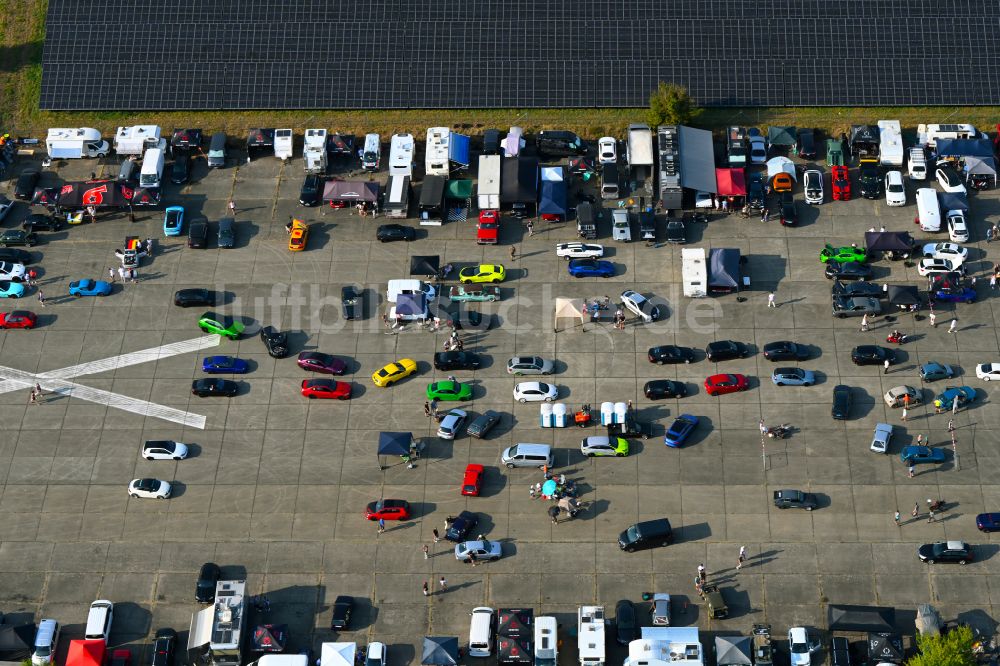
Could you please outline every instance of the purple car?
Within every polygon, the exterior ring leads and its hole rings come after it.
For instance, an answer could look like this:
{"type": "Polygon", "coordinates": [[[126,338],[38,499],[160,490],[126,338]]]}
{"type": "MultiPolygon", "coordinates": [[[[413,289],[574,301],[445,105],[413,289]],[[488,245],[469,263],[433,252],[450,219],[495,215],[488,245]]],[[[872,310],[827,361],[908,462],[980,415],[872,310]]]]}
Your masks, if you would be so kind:
{"type": "Polygon", "coordinates": [[[1000,531],[1000,513],[982,513],[977,515],[976,520],[976,525],[979,530],[983,532],[995,532],[1000,531]]]}
{"type": "Polygon", "coordinates": [[[346,370],[346,363],[340,359],[328,354],[317,352],[301,352],[298,357],[297,362],[298,366],[303,369],[324,374],[339,375],[343,375],[346,370]]]}

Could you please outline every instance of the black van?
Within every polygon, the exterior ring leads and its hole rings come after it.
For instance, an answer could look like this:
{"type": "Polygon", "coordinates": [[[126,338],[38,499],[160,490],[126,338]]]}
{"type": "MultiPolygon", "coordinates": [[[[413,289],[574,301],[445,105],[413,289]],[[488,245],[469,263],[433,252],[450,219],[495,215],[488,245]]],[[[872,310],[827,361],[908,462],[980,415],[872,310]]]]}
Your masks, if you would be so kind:
{"type": "Polygon", "coordinates": [[[486,129],[483,134],[483,149],[482,154],[487,155],[499,155],[501,146],[500,137],[500,131],[497,129],[486,129]]]}
{"type": "Polygon", "coordinates": [[[538,133],[536,137],[536,145],[539,155],[556,157],[569,156],[586,156],[587,146],[575,133],[569,131],[547,130],[538,133]]]}
{"type": "Polygon", "coordinates": [[[664,518],[636,523],[628,528],[620,534],[618,541],[620,548],[626,552],[630,552],[668,545],[673,542],[673,533],[669,520],[664,518]]]}

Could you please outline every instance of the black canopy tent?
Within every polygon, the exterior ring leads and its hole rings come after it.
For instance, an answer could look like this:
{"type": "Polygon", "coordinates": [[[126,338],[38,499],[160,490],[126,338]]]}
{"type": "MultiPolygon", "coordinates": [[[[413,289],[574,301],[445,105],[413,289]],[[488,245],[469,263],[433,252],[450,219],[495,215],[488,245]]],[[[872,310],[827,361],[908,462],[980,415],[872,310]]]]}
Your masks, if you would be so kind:
{"type": "Polygon", "coordinates": [[[938,199],[942,211],[958,210],[966,213],[969,209],[968,199],[966,194],[955,192],[938,192],[938,199]]]}
{"type": "MultiPolygon", "coordinates": [[[[377,456],[402,456],[409,455],[413,441],[412,433],[408,432],[380,432],[378,445],[377,456]]],[[[380,469],[384,469],[384,465],[382,465],[380,460],[380,469]]]]}
{"type": "Polygon", "coordinates": [[[532,652],[530,640],[527,636],[508,636],[500,635],[497,639],[498,648],[497,653],[497,659],[499,664],[532,664],[532,652]]]}
{"type": "Polygon", "coordinates": [[[907,251],[912,249],[915,245],[915,241],[909,233],[905,232],[865,232],[865,243],[867,251],[907,251]]]}
{"type": "Polygon", "coordinates": [[[717,636],[715,640],[716,662],[717,666],[752,666],[751,656],[751,637],[747,636],[717,636]]]}
{"type": "Polygon", "coordinates": [[[835,604],[829,604],[828,609],[828,627],[829,631],[881,632],[894,630],[895,620],[895,609],[890,607],[883,607],[835,604]]]}
{"type": "Polygon", "coordinates": [[[457,666],[459,658],[458,651],[458,639],[455,637],[439,637],[425,636],[423,642],[422,657],[420,663],[424,666],[457,666]]]}
{"type": "Polygon", "coordinates": [[[537,158],[531,157],[503,158],[501,169],[501,187],[500,202],[503,209],[512,211],[516,215],[524,217],[532,217],[535,213],[538,192],[539,162],[537,158]]]}
{"type": "Polygon", "coordinates": [[[768,129],[768,145],[790,149],[796,145],[797,139],[797,131],[795,126],[770,126],[768,129]]]}
{"type": "Polygon", "coordinates": [[[34,644],[34,640],[37,629],[33,622],[21,625],[7,625],[0,627],[0,661],[21,661],[29,658],[34,644]]]}
{"type": "Polygon", "coordinates": [[[257,626],[254,631],[252,641],[252,650],[259,652],[282,652],[285,648],[288,637],[288,624],[267,624],[257,626]]]}
{"type": "Polygon", "coordinates": [[[709,291],[726,293],[738,291],[740,287],[739,281],[740,275],[740,253],[738,249],[730,248],[715,248],[709,251],[709,270],[708,283],[709,291]]]}
{"type": "Polygon", "coordinates": [[[436,255],[416,255],[411,257],[410,276],[416,276],[437,277],[440,270],[440,257],[436,255]]]}
{"type": "Polygon", "coordinates": [[[904,651],[902,640],[898,635],[888,632],[872,632],[868,634],[868,650],[869,662],[878,664],[887,662],[899,664],[903,663],[904,651]]]}
{"type": "Polygon", "coordinates": [[[275,128],[254,128],[249,130],[248,136],[246,141],[247,157],[248,164],[255,157],[261,157],[274,154],[275,128]]]}
{"type": "Polygon", "coordinates": [[[888,285],[886,295],[890,304],[900,306],[920,305],[921,301],[917,287],[909,285],[888,285]]]}

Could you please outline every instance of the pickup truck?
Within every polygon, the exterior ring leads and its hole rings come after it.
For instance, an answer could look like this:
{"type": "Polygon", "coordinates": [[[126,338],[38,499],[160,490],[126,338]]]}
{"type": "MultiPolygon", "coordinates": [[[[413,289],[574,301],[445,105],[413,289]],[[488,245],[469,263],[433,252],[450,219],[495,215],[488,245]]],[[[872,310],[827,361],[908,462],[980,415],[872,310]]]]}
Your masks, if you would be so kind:
{"type": "Polygon", "coordinates": [[[500,299],[500,287],[493,285],[461,285],[450,288],[449,297],[452,302],[473,302],[496,301],[500,299]]]}

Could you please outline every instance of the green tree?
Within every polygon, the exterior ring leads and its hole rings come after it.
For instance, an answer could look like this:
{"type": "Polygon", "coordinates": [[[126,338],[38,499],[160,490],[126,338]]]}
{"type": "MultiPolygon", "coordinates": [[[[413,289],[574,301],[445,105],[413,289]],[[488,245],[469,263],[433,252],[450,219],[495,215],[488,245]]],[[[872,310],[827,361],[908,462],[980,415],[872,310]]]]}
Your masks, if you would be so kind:
{"type": "Polygon", "coordinates": [[[975,666],[976,660],[971,649],[975,638],[970,627],[960,626],[945,634],[934,636],[918,634],[916,638],[919,654],[911,658],[908,662],[908,666],[975,666]]]}
{"type": "Polygon", "coordinates": [[[674,83],[668,83],[660,81],[656,90],[651,93],[650,98],[649,121],[650,126],[654,128],[663,124],[686,124],[696,119],[703,112],[694,102],[685,87],[674,83]]]}

